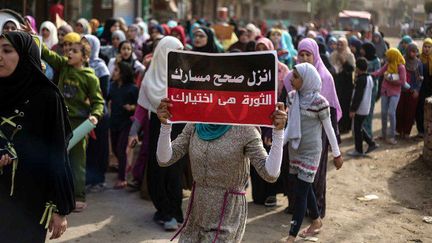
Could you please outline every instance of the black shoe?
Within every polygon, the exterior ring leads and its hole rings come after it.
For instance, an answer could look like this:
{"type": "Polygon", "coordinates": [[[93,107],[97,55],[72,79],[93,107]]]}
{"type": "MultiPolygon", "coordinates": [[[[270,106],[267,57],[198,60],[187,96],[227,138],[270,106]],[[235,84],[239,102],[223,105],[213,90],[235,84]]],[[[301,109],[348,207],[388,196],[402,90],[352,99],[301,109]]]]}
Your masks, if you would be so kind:
{"type": "Polygon", "coordinates": [[[265,201],[264,204],[267,207],[275,207],[277,205],[277,201],[276,196],[268,196],[265,201]]]}
{"type": "Polygon", "coordinates": [[[285,214],[293,214],[294,213],[294,209],[288,206],[288,207],[285,208],[284,211],[285,214]]]}
{"type": "Polygon", "coordinates": [[[366,152],[366,154],[367,154],[377,149],[378,147],[379,149],[379,145],[376,143],[372,144],[374,145],[369,146],[366,152]]]}
{"type": "Polygon", "coordinates": [[[156,212],[155,213],[153,217],[153,222],[154,220],[157,224],[161,225],[164,225],[165,224],[165,220],[162,217],[158,211],[156,212]]]}

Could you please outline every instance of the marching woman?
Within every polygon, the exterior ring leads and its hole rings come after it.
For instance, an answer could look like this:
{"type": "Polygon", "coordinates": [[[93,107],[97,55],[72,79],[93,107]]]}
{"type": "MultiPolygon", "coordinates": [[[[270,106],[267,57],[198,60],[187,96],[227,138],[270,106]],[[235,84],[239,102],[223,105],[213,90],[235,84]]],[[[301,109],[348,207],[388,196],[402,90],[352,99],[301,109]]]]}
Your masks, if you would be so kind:
{"type": "Polygon", "coordinates": [[[420,89],[418,102],[416,114],[416,124],[418,132],[418,137],[423,137],[424,131],[424,106],[426,98],[432,95],[432,38],[427,38],[423,41],[422,52],[420,58],[424,66],[423,69],[423,76],[424,78],[420,89]]]}
{"type": "MultiPolygon", "coordinates": [[[[332,76],[325,66],[319,54],[319,48],[315,40],[309,38],[305,38],[298,44],[298,62],[302,63],[306,62],[312,64],[318,71],[322,82],[320,94],[329,102],[330,112],[330,117],[334,132],[338,137],[338,121],[341,119],[342,113],[332,76]]],[[[317,203],[321,218],[325,218],[326,208],[326,180],[329,144],[326,133],[322,132],[322,151],[319,165],[313,185],[313,189],[316,197],[317,203]]],[[[288,213],[292,213],[295,200],[294,191],[292,189],[295,182],[290,179],[285,187],[288,189],[287,192],[289,200],[289,205],[286,211],[288,213]]],[[[293,71],[287,75],[284,81],[285,88],[289,93],[292,89],[291,80],[292,79],[293,71]]]]}
{"type": "Polygon", "coordinates": [[[405,63],[406,73],[406,81],[409,85],[408,89],[402,88],[396,112],[396,130],[399,134],[402,139],[409,138],[411,131],[415,121],[416,111],[419,97],[420,89],[422,85],[423,79],[423,64],[419,58],[417,57],[418,53],[418,49],[417,44],[412,43],[407,46],[405,57],[406,65],[405,63]]]}
{"type": "Polygon", "coordinates": [[[353,74],[355,67],[355,57],[348,46],[348,42],[346,38],[343,37],[338,39],[337,45],[337,49],[331,54],[330,59],[331,63],[335,69],[334,80],[337,93],[342,110],[343,115],[341,120],[339,122],[340,133],[348,133],[351,129],[351,119],[349,116],[349,111],[351,102],[353,87],[354,89],[353,78],[353,74]]]}
{"type": "Polygon", "coordinates": [[[254,166],[259,175],[268,182],[275,182],[279,176],[282,158],[283,142],[283,133],[287,118],[283,103],[278,103],[277,109],[271,116],[274,126],[272,138],[273,142],[269,154],[265,151],[258,128],[250,126],[235,126],[208,124],[187,124],[179,136],[171,143],[171,126],[166,122],[171,116],[169,109],[174,105],[166,98],[161,101],[158,110],[158,117],[162,123],[157,148],[157,157],[160,166],[169,167],[175,166],[179,159],[189,153],[194,183],[187,214],[183,225],[175,236],[181,233],[179,242],[241,242],[245,230],[247,217],[247,201],[245,195],[245,191],[250,169],[250,163],[254,166]]]}
{"type": "Polygon", "coordinates": [[[45,242],[47,227],[52,234],[51,239],[59,238],[66,230],[67,224],[66,217],[74,208],[75,204],[72,174],[66,150],[72,133],[67,116],[67,110],[62,96],[57,87],[46,78],[41,69],[39,50],[31,35],[21,32],[10,32],[0,36],[0,96],[2,100],[0,104],[0,118],[2,122],[0,126],[0,178],[0,213],[2,220],[0,226],[1,242],[45,242]]]}
{"type": "MultiPolygon", "coordinates": [[[[279,184],[282,184],[283,176],[278,180],[278,183],[269,183],[260,177],[254,168],[251,168],[252,195],[255,204],[263,204],[267,207],[273,207],[277,205],[276,195],[280,187],[279,184]]],[[[284,100],[283,96],[285,97],[286,95],[282,95],[284,87],[283,82],[285,77],[289,71],[288,67],[284,64],[278,60],[278,97],[280,100],[284,100]]],[[[267,152],[269,151],[272,143],[272,129],[267,127],[261,127],[262,137],[264,146],[267,152]]],[[[256,51],[265,51],[274,50],[273,42],[269,39],[264,37],[258,40],[256,44],[256,51]]]]}
{"type": "MultiPolygon", "coordinates": [[[[148,192],[156,209],[153,219],[156,223],[160,224],[168,231],[178,230],[178,223],[183,223],[182,200],[182,163],[177,163],[177,165],[167,168],[163,168],[159,167],[156,156],[157,140],[159,136],[160,122],[156,113],[161,99],[166,96],[167,64],[167,57],[168,49],[184,49],[182,44],[176,37],[168,36],[161,39],[155,50],[153,59],[145,75],[140,87],[138,102],[129,135],[128,144],[129,150],[138,141],[138,134],[141,129],[144,131],[143,146],[140,153],[148,150],[149,155],[140,154],[140,158],[145,159],[148,155],[148,162],[146,168],[148,192]],[[150,110],[150,120],[148,116],[150,110]]],[[[180,130],[176,135],[180,134],[181,129],[176,128],[179,126],[173,126],[174,130],[180,130]]],[[[141,160],[136,163],[146,163],[141,160]]]]}

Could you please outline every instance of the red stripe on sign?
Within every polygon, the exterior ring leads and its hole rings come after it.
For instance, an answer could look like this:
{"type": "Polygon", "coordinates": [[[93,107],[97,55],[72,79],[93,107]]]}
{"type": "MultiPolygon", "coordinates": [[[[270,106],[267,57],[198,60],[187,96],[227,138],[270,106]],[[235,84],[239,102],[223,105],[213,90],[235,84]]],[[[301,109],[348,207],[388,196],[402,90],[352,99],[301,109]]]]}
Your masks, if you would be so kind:
{"type": "Polygon", "coordinates": [[[218,91],[204,90],[191,90],[172,88],[168,88],[168,98],[171,99],[173,105],[170,109],[172,116],[171,121],[176,122],[176,121],[193,122],[216,123],[234,124],[245,125],[261,125],[268,126],[272,125],[271,116],[275,109],[275,91],[251,92],[218,91]]]}

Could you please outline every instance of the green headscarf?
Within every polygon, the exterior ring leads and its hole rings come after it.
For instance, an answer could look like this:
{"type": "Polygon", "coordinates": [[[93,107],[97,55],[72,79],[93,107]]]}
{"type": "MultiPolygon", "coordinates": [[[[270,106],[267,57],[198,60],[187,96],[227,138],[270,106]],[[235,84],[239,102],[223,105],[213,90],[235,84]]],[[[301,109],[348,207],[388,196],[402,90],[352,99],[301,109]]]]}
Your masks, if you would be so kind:
{"type": "Polygon", "coordinates": [[[196,124],[195,127],[199,138],[205,141],[209,141],[217,139],[223,136],[228,130],[232,128],[232,126],[230,125],[226,125],[206,124],[196,124]]]}

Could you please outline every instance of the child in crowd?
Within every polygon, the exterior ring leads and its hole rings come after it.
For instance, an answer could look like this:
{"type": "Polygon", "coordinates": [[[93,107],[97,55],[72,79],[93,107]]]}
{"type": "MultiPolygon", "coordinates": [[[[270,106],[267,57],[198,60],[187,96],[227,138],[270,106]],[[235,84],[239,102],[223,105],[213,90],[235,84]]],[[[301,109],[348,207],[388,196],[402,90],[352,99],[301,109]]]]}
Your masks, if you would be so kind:
{"type": "Polygon", "coordinates": [[[371,152],[377,148],[377,144],[372,140],[372,134],[367,133],[363,126],[365,119],[368,115],[370,110],[372,93],[374,85],[372,77],[367,73],[368,67],[368,61],[362,57],[356,61],[356,77],[352,100],[350,110],[350,118],[354,120],[354,130],[355,150],[347,154],[353,156],[360,156],[364,155],[362,144],[365,140],[369,146],[366,152],[367,153],[371,152]]]}
{"type": "Polygon", "coordinates": [[[108,68],[112,76],[113,74],[116,63],[121,61],[124,62],[128,63],[132,68],[134,74],[133,78],[135,83],[137,87],[140,87],[141,81],[144,75],[145,69],[144,65],[138,60],[137,59],[133,51],[132,43],[129,41],[124,41],[120,43],[119,48],[119,54],[115,57],[117,58],[111,58],[108,65],[108,68]]]}
{"type": "MultiPolygon", "coordinates": [[[[66,56],[61,56],[50,50],[44,44],[42,51],[42,59],[46,61],[59,74],[58,86],[65,99],[65,103],[69,110],[69,117],[72,129],[76,128],[88,118],[95,126],[103,115],[104,101],[98,79],[92,69],[86,67],[91,54],[91,49],[89,44],[84,42],[82,44],[79,37],[78,42],[74,42],[66,56]]],[[[74,182],[76,202],[76,206],[75,211],[80,212],[86,208],[85,182],[86,176],[86,139],[83,139],[69,152],[69,156],[74,176],[74,182]]]]}
{"type": "Polygon", "coordinates": [[[381,112],[382,132],[381,139],[386,140],[389,144],[394,145],[398,143],[395,138],[396,132],[396,111],[398,103],[400,98],[401,92],[401,88],[406,82],[406,77],[405,60],[401,53],[397,48],[391,48],[386,52],[387,64],[377,71],[372,74],[373,76],[378,77],[384,75],[384,80],[381,87],[381,112]],[[388,117],[390,121],[390,132],[387,131],[387,121],[388,117]]]}
{"type": "Polygon", "coordinates": [[[127,187],[126,174],[131,168],[127,168],[127,157],[126,150],[128,143],[128,137],[130,128],[132,124],[131,118],[134,114],[138,98],[138,89],[134,83],[134,74],[131,65],[123,61],[116,62],[112,77],[113,82],[111,83],[110,92],[108,99],[111,103],[110,129],[112,150],[117,158],[119,163],[118,180],[113,188],[120,189],[127,187]]]}
{"type": "Polygon", "coordinates": [[[319,165],[322,148],[322,128],[323,126],[329,140],[334,158],[334,163],[337,169],[341,168],[343,162],[334,131],[331,124],[329,103],[324,97],[320,95],[321,85],[320,75],[314,66],[308,63],[295,65],[291,82],[294,91],[289,92],[287,101],[289,109],[289,117],[288,124],[285,134],[285,143],[289,141],[290,176],[296,177],[295,199],[294,212],[287,242],[291,243],[294,242],[300,230],[307,208],[310,210],[310,215],[312,219],[312,224],[300,233],[300,237],[307,237],[315,235],[321,230],[322,223],[317,205],[315,196],[312,186],[319,165]]]}

